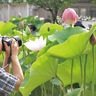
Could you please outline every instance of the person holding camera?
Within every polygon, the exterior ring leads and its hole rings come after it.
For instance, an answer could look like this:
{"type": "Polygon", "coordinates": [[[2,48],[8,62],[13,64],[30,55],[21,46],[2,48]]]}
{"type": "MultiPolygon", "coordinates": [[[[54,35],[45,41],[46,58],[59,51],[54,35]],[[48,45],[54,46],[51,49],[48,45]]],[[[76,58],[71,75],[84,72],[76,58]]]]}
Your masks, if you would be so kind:
{"type": "MultiPolygon", "coordinates": [[[[6,42],[2,42],[4,43],[5,50],[5,54],[3,66],[0,68],[0,96],[9,96],[13,90],[18,90],[20,86],[20,85],[22,82],[24,78],[23,73],[23,72],[19,63],[18,56],[18,51],[19,49],[17,41],[15,39],[13,40],[12,41],[12,42],[10,46],[8,46],[6,42]],[[10,65],[8,64],[11,59],[12,66],[13,74],[10,73],[10,65]],[[11,52],[11,56],[10,54],[11,52]]],[[[2,50],[2,46],[3,46],[1,42],[0,44],[0,53],[2,50]]]]}

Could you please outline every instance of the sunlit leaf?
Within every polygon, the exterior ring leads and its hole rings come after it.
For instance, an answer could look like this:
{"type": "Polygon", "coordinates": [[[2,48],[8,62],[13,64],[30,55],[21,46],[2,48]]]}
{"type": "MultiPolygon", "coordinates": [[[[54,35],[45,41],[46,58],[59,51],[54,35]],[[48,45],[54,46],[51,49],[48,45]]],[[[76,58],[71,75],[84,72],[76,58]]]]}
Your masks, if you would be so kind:
{"type": "Polygon", "coordinates": [[[0,33],[1,35],[5,35],[9,33],[12,29],[16,27],[16,25],[14,25],[14,24],[10,22],[5,22],[7,23],[0,22],[0,33]]]}
{"type": "Polygon", "coordinates": [[[55,32],[58,31],[60,31],[64,29],[61,25],[48,23],[45,23],[45,25],[44,23],[40,29],[40,31],[39,31],[41,35],[46,36],[50,35],[55,32]]]}
{"type": "Polygon", "coordinates": [[[36,62],[35,61],[30,69],[30,76],[29,80],[26,84],[22,84],[20,88],[20,90],[23,95],[24,96],[29,96],[29,95],[33,89],[47,81],[54,77],[57,69],[56,59],[52,57],[49,57],[45,55],[43,55],[37,59],[36,62]]]}
{"type": "Polygon", "coordinates": [[[66,41],[60,44],[56,45],[52,47],[47,51],[48,53],[49,54],[57,57],[70,58],[78,56],[82,54],[86,47],[86,45],[87,45],[91,35],[96,29],[96,26],[94,26],[92,30],[88,32],[85,32],[78,34],[70,36],[66,41]]]}

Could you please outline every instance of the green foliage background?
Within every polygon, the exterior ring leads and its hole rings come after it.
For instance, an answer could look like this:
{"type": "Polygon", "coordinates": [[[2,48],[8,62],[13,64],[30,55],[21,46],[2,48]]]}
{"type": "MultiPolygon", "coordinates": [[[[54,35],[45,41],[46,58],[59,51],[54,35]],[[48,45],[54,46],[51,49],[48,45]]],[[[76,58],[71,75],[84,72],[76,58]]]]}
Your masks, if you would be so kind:
{"type": "MultiPolygon", "coordinates": [[[[22,39],[22,43],[21,50],[18,56],[24,75],[25,78],[20,87],[18,92],[14,92],[10,95],[13,96],[60,96],[80,96],[81,92],[86,91],[87,95],[85,96],[91,96],[92,92],[91,91],[92,79],[93,75],[93,59],[92,46],[89,41],[90,41],[90,37],[92,34],[96,35],[96,25],[95,25],[90,29],[92,30],[88,30],[78,27],[72,27],[64,28],[63,26],[56,24],[45,23],[45,24],[38,18],[32,17],[20,18],[12,17],[11,19],[10,17],[10,22],[0,22],[0,34],[3,36],[14,36],[18,35],[22,39]],[[27,49],[24,45],[25,42],[29,40],[33,40],[36,38],[42,36],[47,39],[47,44],[43,49],[38,52],[33,52],[27,49]],[[33,35],[31,34],[27,35],[26,32],[26,26],[30,23],[36,25],[37,29],[37,34],[33,35]],[[78,88],[74,89],[71,93],[67,93],[66,85],[67,86],[73,84],[77,82],[79,84],[80,88],[78,88]],[[24,28],[20,29],[19,25],[20,21],[24,23],[24,28]],[[88,87],[85,91],[84,89],[86,85],[88,87]]],[[[1,65],[4,57],[4,51],[0,56],[1,61],[0,63],[1,65]]],[[[96,57],[96,48],[94,45],[94,58],[96,57]]],[[[94,79],[95,81],[94,86],[96,85],[96,73],[94,73],[95,75],[94,79]]],[[[94,70],[96,69],[96,65],[95,58],[94,61],[94,70]]],[[[95,87],[94,87],[94,91],[96,90],[95,87]]]]}

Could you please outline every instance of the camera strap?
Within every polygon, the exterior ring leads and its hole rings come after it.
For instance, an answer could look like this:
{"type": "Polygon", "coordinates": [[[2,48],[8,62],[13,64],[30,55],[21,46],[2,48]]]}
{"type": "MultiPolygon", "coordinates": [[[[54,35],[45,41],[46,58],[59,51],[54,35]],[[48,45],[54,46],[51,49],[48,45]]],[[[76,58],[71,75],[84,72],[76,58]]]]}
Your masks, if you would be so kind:
{"type": "Polygon", "coordinates": [[[11,60],[11,56],[12,52],[11,47],[10,45],[10,56],[9,56],[7,64],[10,64],[11,60]]]}

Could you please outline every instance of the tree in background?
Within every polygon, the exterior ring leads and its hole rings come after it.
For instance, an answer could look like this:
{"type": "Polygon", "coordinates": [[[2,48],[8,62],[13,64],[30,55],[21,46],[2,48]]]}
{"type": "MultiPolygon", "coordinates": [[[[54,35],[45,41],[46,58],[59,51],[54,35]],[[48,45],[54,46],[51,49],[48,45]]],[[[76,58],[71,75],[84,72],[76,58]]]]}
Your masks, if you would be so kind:
{"type": "Polygon", "coordinates": [[[96,0],[90,0],[93,2],[91,3],[96,3],[96,0]]]}
{"type": "MultiPolygon", "coordinates": [[[[64,12],[64,9],[70,6],[78,0],[12,0],[13,3],[21,3],[25,2],[29,4],[34,4],[32,5],[38,6],[38,9],[41,8],[45,10],[50,12],[51,14],[52,20],[54,24],[55,22],[58,23],[57,20],[57,16],[61,11],[61,14],[63,10],[64,12]]],[[[4,1],[8,2],[8,0],[4,0],[2,3],[6,2],[4,1]]],[[[2,1],[3,0],[1,0],[1,1],[2,1]]]]}
{"type": "Polygon", "coordinates": [[[22,3],[24,1],[22,0],[13,0],[14,3],[22,3]]]}
{"type": "Polygon", "coordinates": [[[53,23],[57,22],[57,17],[58,13],[64,11],[64,9],[70,6],[71,6],[72,3],[76,2],[76,0],[28,0],[26,1],[30,4],[34,4],[32,5],[38,6],[38,8],[43,8],[45,10],[50,12],[52,16],[52,19],[53,23]]]}

